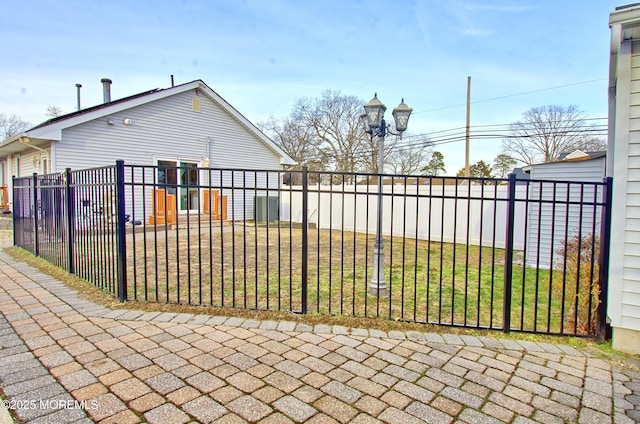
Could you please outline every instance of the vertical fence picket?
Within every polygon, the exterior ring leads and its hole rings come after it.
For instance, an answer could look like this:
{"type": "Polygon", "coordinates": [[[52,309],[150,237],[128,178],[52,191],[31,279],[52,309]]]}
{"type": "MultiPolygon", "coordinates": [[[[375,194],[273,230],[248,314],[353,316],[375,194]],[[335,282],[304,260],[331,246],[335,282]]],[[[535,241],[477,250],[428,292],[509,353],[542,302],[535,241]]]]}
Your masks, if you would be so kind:
{"type": "MultiPolygon", "coordinates": [[[[613,181],[611,177],[604,178],[603,197],[604,206],[602,206],[601,213],[600,242],[599,274],[598,278],[600,286],[599,302],[597,317],[597,323],[595,331],[596,338],[600,341],[604,341],[606,336],[607,322],[607,309],[608,283],[610,252],[610,234],[611,222],[612,190],[612,185],[613,181]]],[[[595,218],[595,208],[594,210],[594,220],[595,218]]]]}
{"type": "Polygon", "coordinates": [[[17,191],[16,188],[16,177],[12,175],[13,200],[13,208],[12,231],[13,245],[15,246],[19,245],[18,238],[16,237],[18,233],[19,228],[18,224],[18,220],[21,220],[23,215],[20,206],[19,197],[16,196],[17,191]]]}
{"type": "Polygon", "coordinates": [[[303,314],[307,314],[308,310],[308,168],[305,164],[302,168],[302,230],[301,250],[302,252],[301,265],[301,282],[302,286],[301,290],[302,296],[301,302],[302,306],[301,308],[303,314]]]}
{"type": "Polygon", "coordinates": [[[39,238],[39,211],[38,188],[38,178],[37,173],[33,173],[33,203],[32,207],[33,213],[33,221],[34,243],[34,252],[35,256],[40,256],[39,245],[40,245],[39,238]]]}
{"type": "Polygon", "coordinates": [[[74,257],[75,259],[74,248],[75,239],[74,235],[75,207],[75,191],[72,186],[72,174],[70,168],[66,168],[64,181],[65,181],[66,218],[66,231],[65,231],[67,239],[67,271],[71,274],[75,274],[75,268],[74,257]]]}
{"type": "Polygon", "coordinates": [[[510,330],[511,324],[511,304],[513,272],[513,266],[514,254],[513,249],[514,245],[516,194],[516,173],[511,173],[508,179],[508,195],[507,218],[506,235],[505,258],[504,283],[503,327],[503,331],[507,334],[510,330]]]}
{"type": "Polygon", "coordinates": [[[116,215],[117,237],[117,269],[118,297],[122,303],[127,300],[127,280],[126,257],[126,233],[125,225],[126,221],[125,212],[125,184],[124,161],[118,160],[116,163],[116,203],[117,211],[116,215]]]}

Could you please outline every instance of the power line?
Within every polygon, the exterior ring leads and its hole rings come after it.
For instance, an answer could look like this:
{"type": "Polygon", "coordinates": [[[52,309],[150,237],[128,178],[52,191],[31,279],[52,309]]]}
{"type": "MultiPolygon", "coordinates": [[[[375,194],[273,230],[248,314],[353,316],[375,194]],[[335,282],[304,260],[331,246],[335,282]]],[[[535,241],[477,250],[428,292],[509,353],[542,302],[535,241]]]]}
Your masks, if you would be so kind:
{"type": "MultiPolygon", "coordinates": [[[[476,130],[471,132],[471,140],[486,140],[524,138],[532,138],[540,136],[552,134],[556,136],[562,136],[569,137],[587,134],[594,137],[605,137],[608,132],[606,124],[605,126],[590,127],[575,129],[555,131],[551,133],[546,133],[534,132],[530,134],[516,135],[509,132],[496,132],[493,130],[476,130]]],[[[421,147],[425,148],[432,147],[443,144],[465,141],[466,137],[466,133],[461,130],[456,133],[444,135],[433,138],[424,137],[419,141],[401,143],[397,142],[389,149],[397,151],[409,151],[415,148],[421,147]]]]}
{"type": "MultiPolygon", "coordinates": [[[[597,79],[584,81],[540,89],[530,91],[507,95],[491,98],[478,100],[470,103],[473,104],[508,98],[535,93],[574,86],[584,84],[607,80],[607,78],[601,78],[597,79]]],[[[442,110],[459,107],[466,106],[466,103],[452,105],[423,111],[413,112],[414,115],[417,114],[425,113],[442,110]]]]}
{"type": "MultiPolygon", "coordinates": [[[[403,140],[419,138],[428,138],[432,140],[442,136],[451,136],[451,134],[442,134],[456,131],[461,132],[465,131],[466,127],[457,127],[455,128],[425,133],[407,135],[403,136],[403,140]]],[[[502,129],[509,132],[514,123],[494,124],[477,125],[471,126],[472,131],[478,132],[483,130],[477,130],[477,128],[494,128],[494,130],[498,130],[502,129]]],[[[566,122],[574,122],[606,120],[608,118],[584,118],[582,119],[578,119],[563,121],[566,122]]],[[[608,128],[608,124],[597,124],[592,126],[584,127],[582,128],[598,128],[604,131],[608,128]]],[[[534,130],[532,124],[522,123],[524,129],[530,131],[534,130]]]]}

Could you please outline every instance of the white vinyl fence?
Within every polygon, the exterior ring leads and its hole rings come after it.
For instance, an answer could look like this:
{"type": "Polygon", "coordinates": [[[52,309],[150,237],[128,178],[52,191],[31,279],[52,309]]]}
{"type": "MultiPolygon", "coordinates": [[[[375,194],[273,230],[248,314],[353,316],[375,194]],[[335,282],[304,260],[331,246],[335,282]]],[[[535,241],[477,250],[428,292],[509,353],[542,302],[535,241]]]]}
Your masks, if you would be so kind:
{"type": "MultiPolygon", "coordinates": [[[[383,187],[383,220],[382,231],[385,236],[407,237],[435,241],[452,242],[504,248],[506,239],[508,186],[504,185],[419,186],[387,185],[383,187]]],[[[376,233],[378,185],[309,185],[309,223],[323,229],[376,233]]],[[[281,200],[281,219],[302,222],[302,198],[301,187],[294,185],[292,196],[284,195],[281,200]]],[[[516,218],[524,227],[525,213],[524,205],[516,205],[516,218]]],[[[524,250],[524,232],[515,236],[514,245],[515,250],[524,250]]],[[[523,194],[526,190],[526,186],[518,186],[517,190],[523,194]]]]}
{"type": "MultiPolygon", "coordinates": [[[[382,197],[382,232],[384,236],[404,237],[441,242],[501,248],[505,248],[507,229],[508,185],[466,185],[384,185],[382,197]]],[[[578,234],[585,237],[600,233],[598,207],[593,204],[601,200],[601,191],[592,186],[581,188],[578,184],[569,192],[569,182],[520,184],[516,185],[514,224],[514,251],[526,251],[525,264],[547,269],[560,259],[559,254],[567,239],[578,234]]],[[[308,222],[324,230],[348,231],[375,234],[376,230],[378,203],[378,185],[343,185],[309,185],[308,190],[308,222]]],[[[302,187],[293,185],[291,195],[282,193],[279,216],[285,221],[302,222],[302,187]]]]}

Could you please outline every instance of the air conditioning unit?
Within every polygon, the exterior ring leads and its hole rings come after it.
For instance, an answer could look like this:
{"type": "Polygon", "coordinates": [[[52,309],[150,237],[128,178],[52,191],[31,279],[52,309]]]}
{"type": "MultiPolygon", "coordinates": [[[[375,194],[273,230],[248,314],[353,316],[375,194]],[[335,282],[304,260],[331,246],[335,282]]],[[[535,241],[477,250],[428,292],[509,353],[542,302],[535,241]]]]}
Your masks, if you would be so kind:
{"type": "Polygon", "coordinates": [[[279,217],[279,202],[277,196],[254,196],[254,218],[255,222],[273,222],[278,221],[279,217]]]}

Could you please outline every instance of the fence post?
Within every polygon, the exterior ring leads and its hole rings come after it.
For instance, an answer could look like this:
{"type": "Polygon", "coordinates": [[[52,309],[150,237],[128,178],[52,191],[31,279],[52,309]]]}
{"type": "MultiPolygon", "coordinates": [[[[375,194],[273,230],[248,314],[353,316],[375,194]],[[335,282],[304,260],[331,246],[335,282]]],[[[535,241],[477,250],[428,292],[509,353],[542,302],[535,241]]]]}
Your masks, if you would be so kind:
{"type": "Polygon", "coordinates": [[[33,173],[33,178],[32,182],[33,186],[33,214],[34,236],[34,252],[35,256],[39,256],[39,233],[38,228],[39,224],[38,219],[38,200],[37,181],[38,183],[37,173],[33,173]]]}
{"type": "Polygon", "coordinates": [[[116,218],[117,236],[117,269],[118,297],[121,303],[127,300],[127,286],[126,263],[126,256],[125,209],[124,160],[116,160],[116,186],[117,208],[116,218]]]}
{"type": "Polygon", "coordinates": [[[66,232],[67,236],[67,253],[68,271],[71,275],[75,273],[74,255],[74,234],[75,202],[73,189],[71,187],[71,168],[66,168],[64,176],[65,178],[65,192],[67,216],[66,224],[67,230],[66,232]]]}
{"type": "Polygon", "coordinates": [[[302,289],[302,313],[307,315],[308,307],[308,238],[308,169],[307,165],[303,165],[302,170],[302,262],[301,267],[302,289]]]}
{"type": "Polygon", "coordinates": [[[608,284],[610,253],[610,236],[611,218],[612,196],[612,177],[605,177],[603,181],[604,183],[604,190],[603,197],[604,203],[601,216],[599,263],[599,278],[600,289],[596,329],[596,339],[601,343],[605,341],[607,333],[607,318],[608,284]]]}
{"type": "Polygon", "coordinates": [[[21,209],[22,205],[17,203],[16,199],[18,198],[16,188],[15,182],[16,178],[14,174],[12,177],[12,197],[13,201],[12,220],[12,228],[13,246],[17,246],[17,236],[16,238],[17,230],[17,216],[21,221],[23,218],[23,211],[19,209],[21,209]]]}
{"type": "Polygon", "coordinates": [[[506,236],[505,257],[504,280],[503,318],[503,332],[509,333],[511,325],[511,305],[512,289],[513,267],[514,252],[513,251],[514,244],[516,193],[516,173],[511,173],[508,177],[508,193],[507,216],[506,236]]]}

